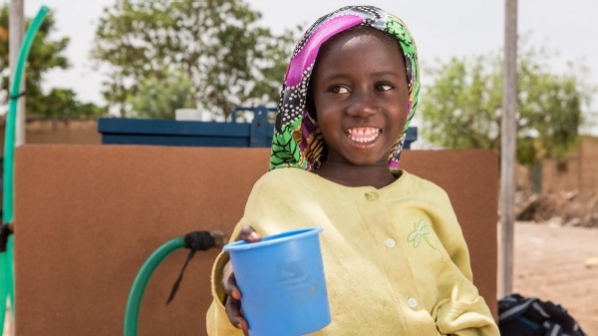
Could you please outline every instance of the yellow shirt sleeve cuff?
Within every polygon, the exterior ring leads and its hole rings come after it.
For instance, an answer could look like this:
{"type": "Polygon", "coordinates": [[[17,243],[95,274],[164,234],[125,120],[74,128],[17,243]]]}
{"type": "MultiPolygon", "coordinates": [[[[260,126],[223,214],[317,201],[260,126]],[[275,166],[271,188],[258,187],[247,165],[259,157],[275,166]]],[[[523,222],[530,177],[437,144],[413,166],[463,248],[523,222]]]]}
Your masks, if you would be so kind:
{"type": "Polygon", "coordinates": [[[212,269],[211,280],[211,290],[214,301],[219,302],[223,307],[227,296],[222,286],[223,269],[226,264],[230,259],[229,252],[221,252],[217,257],[212,269]]]}

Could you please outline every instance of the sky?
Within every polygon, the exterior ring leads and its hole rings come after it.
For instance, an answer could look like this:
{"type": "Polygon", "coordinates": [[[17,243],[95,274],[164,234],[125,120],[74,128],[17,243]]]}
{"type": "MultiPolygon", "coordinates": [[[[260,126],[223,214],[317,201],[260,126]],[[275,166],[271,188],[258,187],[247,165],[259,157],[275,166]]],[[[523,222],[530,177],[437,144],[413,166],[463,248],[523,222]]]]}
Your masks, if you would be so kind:
{"type": "MultiPolygon", "coordinates": [[[[358,1],[320,0],[283,1],[278,0],[248,0],[249,6],[262,13],[262,24],[279,33],[285,28],[291,28],[299,24],[305,27],[321,16],[344,5],[357,4],[376,5],[402,18],[415,37],[422,65],[422,81],[426,81],[426,66],[434,65],[453,56],[468,56],[487,53],[502,48],[504,39],[504,0],[419,0],[415,1],[399,0],[358,1]]],[[[590,84],[598,85],[598,44],[595,39],[598,34],[598,0],[518,0],[518,34],[530,34],[530,44],[537,46],[544,46],[557,53],[549,65],[558,73],[565,72],[567,62],[584,62],[590,69],[587,80],[590,84]]],[[[73,66],[69,69],[53,71],[46,76],[46,88],[54,87],[73,88],[80,100],[104,105],[100,92],[103,75],[93,68],[89,55],[98,21],[103,9],[114,4],[116,0],[24,0],[25,16],[34,17],[43,4],[53,10],[56,17],[58,30],[55,37],[69,36],[72,40],[65,54],[73,66]]]]}

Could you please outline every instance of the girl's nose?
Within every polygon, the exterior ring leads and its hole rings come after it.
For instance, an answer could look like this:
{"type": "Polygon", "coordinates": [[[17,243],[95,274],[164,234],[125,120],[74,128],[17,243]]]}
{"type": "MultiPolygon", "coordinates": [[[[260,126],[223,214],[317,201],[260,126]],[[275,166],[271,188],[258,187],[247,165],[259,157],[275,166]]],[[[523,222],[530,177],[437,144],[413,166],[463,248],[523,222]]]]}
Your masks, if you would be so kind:
{"type": "Polygon", "coordinates": [[[353,96],[347,109],[347,115],[354,117],[369,117],[377,112],[378,108],[375,97],[373,97],[373,93],[367,92],[360,93],[356,91],[353,96]]]}

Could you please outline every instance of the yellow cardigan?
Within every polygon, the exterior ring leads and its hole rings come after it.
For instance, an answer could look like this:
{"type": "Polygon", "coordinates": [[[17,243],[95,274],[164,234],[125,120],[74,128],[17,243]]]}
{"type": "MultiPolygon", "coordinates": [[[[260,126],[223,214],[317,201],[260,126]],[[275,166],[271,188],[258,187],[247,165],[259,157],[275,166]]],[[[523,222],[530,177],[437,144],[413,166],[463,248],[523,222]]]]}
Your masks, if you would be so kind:
{"type": "MultiPolygon", "coordinates": [[[[395,182],[381,189],[370,187],[345,187],[300,169],[290,168],[274,170],[264,175],[255,185],[247,202],[244,216],[234,230],[233,238],[242,226],[251,225],[264,236],[303,227],[323,227],[320,239],[332,319],[331,325],[309,335],[412,335],[416,336],[439,335],[500,335],[489,309],[473,284],[468,250],[447,194],[438,186],[404,171],[395,182]]],[[[207,313],[207,329],[210,336],[242,335],[241,331],[230,324],[222,305],[225,295],[221,287],[222,269],[229,256],[222,252],[214,265],[212,276],[213,301],[207,313]]]]}

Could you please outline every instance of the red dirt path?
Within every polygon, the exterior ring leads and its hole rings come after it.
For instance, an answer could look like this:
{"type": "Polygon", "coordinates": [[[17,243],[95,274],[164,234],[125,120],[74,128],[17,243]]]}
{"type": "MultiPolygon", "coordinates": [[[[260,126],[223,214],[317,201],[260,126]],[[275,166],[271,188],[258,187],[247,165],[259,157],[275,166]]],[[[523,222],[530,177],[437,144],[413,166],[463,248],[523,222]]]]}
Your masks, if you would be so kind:
{"type": "Polygon", "coordinates": [[[548,224],[526,223],[518,223],[515,227],[514,258],[514,291],[528,297],[537,297],[543,300],[548,300],[561,305],[579,322],[583,330],[590,336],[598,335],[598,264],[592,264],[598,262],[598,228],[583,228],[552,226],[548,224]]]}

